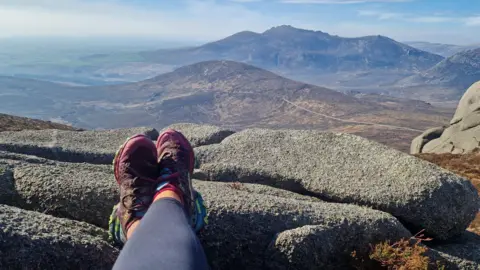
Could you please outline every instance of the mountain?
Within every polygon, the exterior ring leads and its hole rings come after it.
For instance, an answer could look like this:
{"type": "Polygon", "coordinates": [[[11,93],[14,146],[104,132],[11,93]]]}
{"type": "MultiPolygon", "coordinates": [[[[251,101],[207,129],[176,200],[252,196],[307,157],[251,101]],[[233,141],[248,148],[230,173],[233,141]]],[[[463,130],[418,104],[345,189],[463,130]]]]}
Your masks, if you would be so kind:
{"type": "Polygon", "coordinates": [[[167,125],[178,122],[196,122],[241,127],[253,125],[274,123],[279,126],[299,125],[297,118],[292,114],[295,109],[287,102],[298,102],[304,104],[311,104],[316,112],[336,116],[348,115],[375,109],[377,105],[336,91],[287,79],[268,71],[253,66],[231,61],[207,61],[179,68],[173,72],[164,74],[142,82],[117,86],[102,87],[100,91],[115,93],[115,97],[109,96],[103,103],[119,103],[129,99],[129,107],[133,110],[139,109],[147,112],[148,116],[153,116],[160,125],[167,125]]]}
{"type": "Polygon", "coordinates": [[[448,57],[452,56],[457,53],[468,50],[475,49],[480,47],[480,44],[474,45],[463,46],[461,45],[443,44],[439,43],[421,42],[405,42],[405,44],[418,49],[446,57],[448,57]]]}
{"type": "Polygon", "coordinates": [[[0,113],[0,132],[7,131],[33,130],[53,129],[66,130],[79,130],[70,126],[52,122],[48,121],[44,121],[33,119],[28,118],[9,115],[0,113]]]}
{"type": "MultiPolygon", "coordinates": [[[[313,129],[352,133],[382,142],[403,150],[408,150],[411,139],[416,136],[426,127],[442,125],[451,117],[452,111],[439,110],[424,102],[351,92],[346,94],[326,88],[287,79],[266,70],[242,63],[230,61],[207,61],[179,68],[172,72],[160,75],[151,79],[135,83],[97,87],[72,87],[56,84],[38,82],[38,88],[33,84],[37,81],[15,78],[17,85],[10,85],[6,92],[9,99],[0,99],[0,108],[15,108],[18,115],[41,115],[41,119],[57,119],[82,128],[123,128],[141,126],[163,127],[178,122],[188,122],[218,125],[234,129],[253,127],[313,129]],[[22,96],[15,99],[10,96],[15,93],[22,96]],[[43,104],[36,100],[50,103],[43,104]]],[[[4,92],[0,84],[0,96],[4,92]]]]}
{"type": "Polygon", "coordinates": [[[476,49],[460,52],[444,60],[428,70],[420,74],[409,77],[399,81],[397,86],[409,89],[409,91],[414,92],[419,91],[418,89],[423,88],[423,94],[431,92],[430,94],[438,99],[447,99],[459,100],[467,88],[475,82],[480,80],[480,48],[476,49]]]}
{"type": "Polygon", "coordinates": [[[221,40],[209,43],[198,47],[172,50],[159,50],[151,52],[143,52],[142,56],[149,60],[164,64],[172,64],[183,65],[202,61],[227,59],[251,64],[267,69],[315,71],[330,72],[367,70],[375,69],[384,70],[402,70],[406,69],[411,71],[427,69],[441,61],[444,57],[416,49],[383,36],[370,36],[355,38],[346,38],[330,35],[324,32],[299,29],[289,26],[278,26],[261,33],[247,31],[238,33],[221,40]]]}

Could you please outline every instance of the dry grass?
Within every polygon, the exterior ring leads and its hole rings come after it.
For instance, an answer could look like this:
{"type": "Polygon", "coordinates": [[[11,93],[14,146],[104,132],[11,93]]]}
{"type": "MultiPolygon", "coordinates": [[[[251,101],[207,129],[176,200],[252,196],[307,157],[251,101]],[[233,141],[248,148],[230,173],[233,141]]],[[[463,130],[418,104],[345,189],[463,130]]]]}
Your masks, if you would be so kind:
{"type": "Polygon", "coordinates": [[[51,129],[70,130],[78,130],[73,127],[61,124],[51,122],[32,119],[21,117],[8,115],[4,114],[0,114],[0,132],[5,131],[33,130],[51,129]]]}
{"type": "MultiPolygon", "coordinates": [[[[439,166],[458,174],[470,180],[480,193],[480,149],[479,149],[467,154],[420,154],[416,156],[438,165],[439,166]]],[[[469,230],[480,235],[480,212],[476,218],[470,226],[469,230]]]]}
{"type": "Polygon", "coordinates": [[[370,255],[366,259],[362,259],[357,256],[356,252],[351,253],[356,263],[356,268],[363,270],[383,269],[400,270],[442,270],[446,268],[438,262],[434,262],[426,255],[428,248],[420,243],[424,241],[430,241],[431,239],[423,238],[423,235],[417,235],[409,239],[402,239],[392,244],[389,242],[383,242],[371,247],[370,255]]]}

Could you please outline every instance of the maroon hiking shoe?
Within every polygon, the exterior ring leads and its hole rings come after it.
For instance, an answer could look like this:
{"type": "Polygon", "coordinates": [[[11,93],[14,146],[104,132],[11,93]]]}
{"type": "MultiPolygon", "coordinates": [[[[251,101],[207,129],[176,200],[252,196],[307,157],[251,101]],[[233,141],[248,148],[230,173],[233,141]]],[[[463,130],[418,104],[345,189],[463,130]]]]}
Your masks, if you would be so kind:
{"type": "Polygon", "coordinates": [[[158,177],[157,153],[154,143],[147,137],[143,135],[137,135],[130,138],[119,148],[113,162],[114,168],[114,175],[120,189],[120,201],[118,205],[117,212],[123,233],[126,237],[128,230],[134,221],[141,219],[145,214],[152,201],[156,186],[159,182],[158,177]]]}
{"type": "Polygon", "coordinates": [[[158,160],[158,162],[160,169],[161,181],[168,183],[178,188],[181,192],[183,202],[188,216],[192,217],[195,212],[195,202],[194,191],[192,186],[191,175],[193,174],[194,166],[194,152],[192,146],[182,133],[179,132],[172,129],[166,129],[159,137],[156,144],[158,160]]]}

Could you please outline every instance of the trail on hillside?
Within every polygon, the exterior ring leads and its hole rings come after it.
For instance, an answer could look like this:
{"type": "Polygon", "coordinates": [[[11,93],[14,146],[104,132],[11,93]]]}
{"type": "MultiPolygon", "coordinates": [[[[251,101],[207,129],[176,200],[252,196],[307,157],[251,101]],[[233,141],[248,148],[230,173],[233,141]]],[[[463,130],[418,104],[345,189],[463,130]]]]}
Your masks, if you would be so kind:
{"type": "Polygon", "coordinates": [[[311,113],[317,115],[330,119],[346,123],[351,123],[356,124],[367,125],[383,127],[395,129],[408,130],[408,131],[423,132],[423,130],[419,130],[411,128],[392,125],[374,123],[366,122],[355,121],[351,120],[347,120],[331,116],[313,111],[301,106],[294,103],[284,98],[282,98],[284,101],[298,108],[311,113]]]}

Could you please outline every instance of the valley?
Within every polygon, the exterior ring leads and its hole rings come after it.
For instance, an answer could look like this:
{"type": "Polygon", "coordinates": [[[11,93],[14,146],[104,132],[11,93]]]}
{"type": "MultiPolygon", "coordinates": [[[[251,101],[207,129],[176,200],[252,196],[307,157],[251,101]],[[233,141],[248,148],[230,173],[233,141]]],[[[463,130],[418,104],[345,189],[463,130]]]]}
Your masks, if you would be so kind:
{"type": "Polygon", "coordinates": [[[238,130],[253,127],[309,129],[353,133],[382,142],[404,151],[408,150],[408,142],[426,127],[442,125],[447,122],[453,111],[449,109],[441,109],[424,102],[372,94],[352,93],[343,93],[326,88],[287,79],[266,70],[242,63],[230,61],[207,61],[179,68],[173,72],[163,74],[147,80],[129,84],[83,87],[75,87],[39,81],[5,77],[0,80],[3,86],[3,97],[0,101],[0,106],[8,113],[42,119],[60,121],[78,127],[91,129],[122,128],[141,126],[154,126],[159,128],[180,122],[212,124],[238,130]]]}

